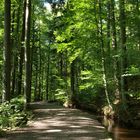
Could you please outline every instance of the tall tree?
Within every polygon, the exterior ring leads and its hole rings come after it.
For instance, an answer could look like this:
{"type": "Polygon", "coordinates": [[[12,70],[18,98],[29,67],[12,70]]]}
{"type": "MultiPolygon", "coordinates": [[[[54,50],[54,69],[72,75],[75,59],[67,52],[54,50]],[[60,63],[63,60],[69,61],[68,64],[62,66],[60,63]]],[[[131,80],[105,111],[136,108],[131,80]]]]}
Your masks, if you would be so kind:
{"type": "Polygon", "coordinates": [[[138,46],[139,51],[140,49],[140,17],[139,19],[140,9],[139,3],[140,1],[138,0],[136,0],[136,10],[137,18],[136,22],[137,26],[137,32],[138,46]]]}
{"type": "Polygon", "coordinates": [[[74,95],[76,95],[75,88],[75,66],[76,60],[73,60],[70,66],[70,73],[71,73],[70,77],[71,83],[71,100],[73,104],[75,103],[74,100],[76,96],[74,95]]]}
{"type": "Polygon", "coordinates": [[[25,59],[25,83],[24,81],[25,85],[24,85],[25,87],[25,98],[26,102],[25,105],[29,103],[31,100],[31,60],[30,56],[31,58],[30,53],[30,35],[31,19],[31,0],[26,0],[26,9],[25,24],[25,53],[24,51],[25,57],[24,55],[25,59]]]}
{"type": "Polygon", "coordinates": [[[115,98],[118,99],[120,98],[120,91],[119,84],[120,86],[119,81],[119,69],[118,54],[118,50],[117,41],[116,26],[115,10],[115,1],[113,0],[110,1],[111,7],[111,28],[112,26],[111,30],[112,36],[112,40],[113,56],[113,66],[114,74],[115,90],[115,98]]]}
{"type": "Polygon", "coordinates": [[[10,83],[11,77],[10,79],[11,75],[11,40],[10,36],[11,24],[11,0],[5,0],[4,3],[5,12],[4,13],[4,86],[3,101],[7,101],[10,100],[10,83]]]}
{"type": "Polygon", "coordinates": [[[105,48],[104,42],[103,37],[104,39],[103,32],[103,24],[102,20],[103,22],[102,18],[103,20],[102,15],[103,13],[102,12],[103,8],[102,10],[102,4],[101,0],[99,0],[99,36],[101,49],[102,59],[102,65],[103,79],[104,87],[107,101],[108,105],[112,106],[111,105],[109,97],[108,89],[107,82],[106,69],[105,54],[105,50],[104,52],[105,48]]]}
{"type": "Polygon", "coordinates": [[[11,25],[12,23],[11,36],[12,34],[11,38],[12,54],[12,71],[11,78],[12,76],[11,81],[11,93],[13,98],[14,96],[18,95],[17,86],[18,88],[17,84],[18,82],[18,78],[17,78],[19,73],[18,72],[18,61],[19,55],[20,43],[21,45],[20,40],[21,42],[20,37],[20,30],[21,24],[20,20],[22,11],[21,9],[23,5],[22,2],[22,0],[18,0],[17,3],[12,2],[13,7],[12,5],[12,12],[11,12],[12,14],[11,25]]]}
{"type": "Polygon", "coordinates": [[[46,99],[48,102],[49,96],[49,84],[50,70],[50,43],[48,46],[48,51],[47,49],[48,53],[46,57],[47,59],[46,68],[46,99]]]}
{"type": "Polygon", "coordinates": [[[23,6],[22,19],[21,36],[20,34],[21,38],[20,36],[19,51],[19,58],[18,71],[17,86],[17,91],[18,95],[21,95],[22,85],[22,80],[23,72],[23,68],[24,54],[24,49],[25,35],[25,23],[26,9],[26,1],[24,0],[23,2],[23,6]]]}
{"type": "Polygon", "coordinates": [[[125,78],[124,80],[124,74],[126,73],[127,63],[127,54],[126,39],[126,21],[125,6],[125,0],[119,0],[120,17],[120,45],[121,49],[120,47],[122,53],[121,54],[121,85],[122,99],[124,104],[124,97],[125,99],[124,93],[124,89],[127,90],[127,82],[125,78]]]}

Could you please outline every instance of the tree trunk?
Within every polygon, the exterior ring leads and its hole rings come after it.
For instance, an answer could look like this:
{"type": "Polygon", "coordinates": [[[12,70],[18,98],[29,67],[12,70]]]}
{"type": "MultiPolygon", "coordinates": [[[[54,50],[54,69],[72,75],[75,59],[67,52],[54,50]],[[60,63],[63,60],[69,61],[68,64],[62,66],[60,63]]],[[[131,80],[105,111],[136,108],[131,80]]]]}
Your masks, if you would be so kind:
{"type": "Polygon", "coordinates": [[[34,85],[35,83],[34,90],[34,101],[37,101],[38,99],[37,94],[38,96],[37,92],[38,94],[38,63],[36,63],[35,68],[35,81],[34,85]]]}
{"type": "Polygon", "coordinates": [[[65,56],[64,54],[65,58],[64,69],[64,77],[65,85],[66,95],[68,98],[69,94],[68,83],[68,60],[67,56],[68,58],[67,53],[67,49],[65,52],[65,56]]]}
{"type": "Polygon", "coordinates": [[[20,23],[21,8],[20,3],[21,5],[21,1],[17,4],[19,4],[18,10],[16,12],[15,10],[13,11],[12,22],[13,23],[12,28],[12,40],[11,44],[13,49],[12,54],[13,58],[11,59],[13,60],[12,63],[12,74],[11,89],[11,94],[14,98],[17,94],[18,96],[17,87],[17,80],[18,82],[17,78],[18,79],[17,77],[18,73],[17,68],[18,70],[18,53],[20,41],[19,35],[20,23]],[[17,24],[14,24],[15,23],[17,24]]]}
{"type": "Polygon", "coordinates": [[[119,0],[120,17],[120,45],[122,54],[121,61],[121,89],[122,101],[125,105],[125,99],[124,90],[125,92],[128,88],[127,87],[127,82],[128,81],[124,80],[124,75],[126,71],[127,65],[127,54],[126,50],[127,52],[126,43],[126,23],[125,8],[125,0],[119,0]]]}
{"type": "Polygon", "coordinates": [[[115,1],[113,0],[111,0],[111,20],[112,34],[112,41],[113,55],[114,55],[113,58],[113,65],[114,75],[115,89],[115,97],[116,99],[120,99],[120,89],[119,84],[120,86],[119,81],[119,76],[120,78],[119,74],[120,76],[119,71],[119,67],[117,54],[118,52],[117,42],[116,31],[116,27],[115,12],[115,7],[114,9],[115,5],[115,1]]]}
{"type": "Polygon", "coordinates": [[[99,28],[98,26],[99,34],[99,39],[100,43],[99,43],[101,47],[102,62],[102,67],[103,81],[105,93],[107,102],[110,107],[111,105],[109,97],[107,84],[106,71],[105,57],[104,46],[104,42],[103,37],[104,39],[103,34],[103,27],[102,23],[103,25],[102,20],[102,5],[101,0],[99,0],[99,28]]]}
{"type": "MultiPolygon", "coordinates": [[[[12,65],[11,72],[11,96],[15,95],[14,94],[15,86],[15,80],[16,68],[15,64],[16,65],[15,61],[16,57],[15,53],[16,55],[15,51],[16,53],[15,44],[15,38],[16,38],[14,33],[15,31],[15,25],[14,27],[15,19],[15,12],[17,11],[14,10],[10,13],[12,13],[11,16],[12,14],[11,19],[11,26],[12,24],[11,29],[11,35],[12,33],[11,39],[11,43],[12,49],[11,54],[12,52],[11,63],[11,67],[12,65]]],[[[14,9],[15,6],[11,7],[14,9]]]]}
{"type": "Polygon", "coordinates": [[[24,0],[23,12],[24,10],[23,14],[22,19],[23,17],[22,22],[23,22],[22,25],[21,40],[20,38],[21,42],[19,48],[19,59],[18,72],[18,76],[17,81],[18,79],[17,84],[17,91],[18,95],[21,95],[22,87],[22,82],[23,68],[24,54],[24,47],[23,43],[26,43],[24,42],[25,40],[25,22],[26,8],[26,0],[24,0]]]}
{"type": "Polygon", "coordinates": [[[111,54],[110,51],[110,44],[111,40],[110,42],[111,38],[111,33],[110,35],[111,27],[111,5],[109,1],[108,0],[107,6],[107,10],[108,8],[107,13],[107,50],[108,54],[107,52],[108,56],[109,59],[108,60],[109,65],[108,65],[109,67],[111,63],[110,59],[111,61],[110,57],[111,59],[110,54],[111,54]]]}
{"type": "Polygon", "coordinates": [[[3,97],[3,101],[9,101],[11,97],[10,92],[10,87],[11,77],[10,79],[11,75],[11,43],[10,38],[11,40],[10,36],[11,22],[11,1],[9,0],[5,0],[4,3],[4,12],[5,10],[4,15],[4,84],[3,97]]]}
{"type": "MultiPolygon", "coordinates": [[[[140,18],[137,18],[137,22],[136,20],[137,24],[137,31],[138,45],[138,49],[140,52],[140,18]]],[[[140,13],[139,2],[139,0],[136,0],[136,9],[137,17],[140,13]]]]}
{"type": "Polygon", "coordinates": [[[31,100],[31,65],[30,50],[30,35],[31,19],[31,0],[26,0],[26,9],[25,24],[25,53],[24,51],[25,57],[25,83],[24,81],[25,85],[24,84],[25,88],[24,86],[25,89],[25,101],[26,99],[25,105],[27,105],[31,100]]]}
{"type": "Polygon", "coordinates": [[[74,100],[75,102],[75,61],[77,60],[73,60],[72,64],[71,62],[70,70],[71,74],[70,78],[71,82],[71,98],[70,96],[72,103],[73,106],[75,104],[74,100]]]}
{"type": "MultiPolygon", "coordinates": [[[[42,76],[41,74],[42,74],[41,72],[42,72],[42,63],[41,63],[41,42],[40,42],[40,33],[39,33],[39,77],[38,80],[39,82],[38,85],[39,85],[38,99],[41,100],[42,84],[41,83],[43,82],[41,81],[41,76],[42,76]]],[[[40,31],[39,31],[40,32],[40,31]]]]}
{"type": "Polygon", "coordinates": [[[48,101],[49,97],[49,84],[50,78],[49,80],[50,74],[50,44],[48,47],[48,52],[47,56],[48,54],[47,60],[47,64],[46,62],[47,67],[45,68],[47,68],[46,75],[46,101],[48,101]]]}

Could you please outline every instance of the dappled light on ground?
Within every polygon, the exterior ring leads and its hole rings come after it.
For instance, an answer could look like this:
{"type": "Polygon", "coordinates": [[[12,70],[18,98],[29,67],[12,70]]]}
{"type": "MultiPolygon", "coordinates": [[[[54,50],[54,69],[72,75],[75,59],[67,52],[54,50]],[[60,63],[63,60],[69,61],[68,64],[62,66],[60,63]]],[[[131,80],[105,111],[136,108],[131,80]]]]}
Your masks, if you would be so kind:
{"type": "Polygon", "coordinates": [[[105,128],[102,126],[100,124],[95,118],[95,116],[79,110],[75,109],[64,108],[61,106],[55,104],[41,103],[35,103],[37,104],[32,104],[32,108],[34,109],[35,116],[33,121],[28,122],[28,127],[22,128],[19,129],[8,134],[7,138],[3,139],[4,140],[109,140],[105,128]]]}

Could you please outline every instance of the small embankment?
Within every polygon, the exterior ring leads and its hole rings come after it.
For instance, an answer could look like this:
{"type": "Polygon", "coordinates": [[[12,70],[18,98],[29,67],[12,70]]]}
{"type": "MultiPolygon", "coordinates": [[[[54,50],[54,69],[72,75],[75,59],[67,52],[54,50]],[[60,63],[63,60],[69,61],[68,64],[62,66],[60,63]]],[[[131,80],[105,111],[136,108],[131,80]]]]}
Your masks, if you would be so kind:
{"type": "Polygon", "coordinates": [[[31,104],[31,107],[34,111],[34,119],[28,123],[27,127],[17,129],[17,130],[8,133],[8,134],[5,138],[1,138],[0,140],[108,140],[108,137],[105,128],[97,121],[95,116],[86,112],[75,109],[65,108],[55,103],[38,102],[36,103],[31,104]]]}

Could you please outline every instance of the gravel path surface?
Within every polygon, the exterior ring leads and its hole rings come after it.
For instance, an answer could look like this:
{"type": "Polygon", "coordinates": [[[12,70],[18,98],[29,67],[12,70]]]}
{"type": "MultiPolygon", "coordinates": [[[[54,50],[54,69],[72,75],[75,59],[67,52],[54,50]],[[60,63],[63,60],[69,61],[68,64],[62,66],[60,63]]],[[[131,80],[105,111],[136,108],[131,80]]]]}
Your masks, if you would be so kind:
{"type": "Polygon", "coordinates": [[[29,122],[27,127],[17,129],[17,130],[10,132],[6,138],[0,138],[0,140],[111,140],[107,138],[107,134],[105,128],[97,121],[95,116],[83,111],[76,109],[65,108],[55,103],[38,102],[31,105],[34,111],[35,117],[32,121],[29,122]]]}

